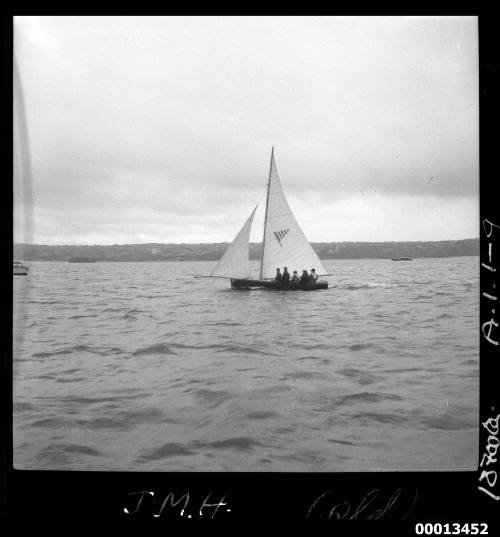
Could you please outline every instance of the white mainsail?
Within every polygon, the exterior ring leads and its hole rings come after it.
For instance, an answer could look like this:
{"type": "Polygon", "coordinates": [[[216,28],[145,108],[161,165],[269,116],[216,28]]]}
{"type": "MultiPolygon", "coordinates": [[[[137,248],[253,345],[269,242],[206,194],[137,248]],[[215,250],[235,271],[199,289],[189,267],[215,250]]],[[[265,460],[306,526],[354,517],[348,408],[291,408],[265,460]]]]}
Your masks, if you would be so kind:
{"type": "Polygon", "coordinates": [[[250,274],[249,245],[249,240],[250,232],[254,216],[257,206],[256,206],[243,226],[233,241],[229,246],[219,261],[210,274],[210,276],[226,277],[231,278],[248,278],[250,274]]]}
{"type": "Polygon", "coordinates": [[[314,267],[317,275],[327,274],[327,271],[298,224],[286,200],[278,175],[273,151],[272,149],[266,209],[263,245],[263,251],[260,278],[265,279],[275,278],[276,268],[287,266],[290,273],[294,270],[301,274],[303,269],[309,270],[314,267]]]}

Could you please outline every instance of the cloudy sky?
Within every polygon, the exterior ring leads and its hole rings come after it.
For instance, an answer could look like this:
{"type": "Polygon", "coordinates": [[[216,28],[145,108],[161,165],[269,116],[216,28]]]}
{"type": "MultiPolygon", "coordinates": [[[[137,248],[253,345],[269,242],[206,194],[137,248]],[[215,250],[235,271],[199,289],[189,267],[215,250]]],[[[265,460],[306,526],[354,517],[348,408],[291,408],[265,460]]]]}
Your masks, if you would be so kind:
{"type": "Polygon", "coordinates": [[[14,24],[14,50],[23,92],[29,145],[15,143],[14,228],[16,241],[51,244],[99,244],[165,242],[230,242],[255,206],[259,203],[251,239],[260,242],[270,153],[274,144],[278,171],[291,207],[310,241],[379,241],[460,239],[478,236],[478,38],[476,17],[18,17],[14,24]],[[29,150],[32,180],[25,184],[26,146],[29,150]]]}

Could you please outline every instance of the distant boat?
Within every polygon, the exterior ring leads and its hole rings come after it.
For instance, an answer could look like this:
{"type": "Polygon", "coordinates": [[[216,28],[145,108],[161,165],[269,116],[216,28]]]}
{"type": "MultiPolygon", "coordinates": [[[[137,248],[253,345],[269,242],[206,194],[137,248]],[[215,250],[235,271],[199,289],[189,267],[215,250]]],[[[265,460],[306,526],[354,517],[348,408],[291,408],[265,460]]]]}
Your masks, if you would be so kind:
{"type": "Polygon", "coordinates": [[[391,258],[392,261],[411,261],[414,259],[407,257],[400,257],[396,258],[391,258]]]}
{"type": "Polygon", "coordinates": [[[68,262],[75,263],[95,263],[97,259],[85,257],[72,257],[68,259],[68,262]]]}
{"type": "Polygon", "coordinates": [[[295,269],[300,276],[304,269],[308,271],[313,267],[318,276],[328,274],[323,264],[305,236],[297,222],[286,200],[278,175],[275,161],[273,148],[271,154],[270,168],[267,191],[262,254],[259,279],[250,278],[249,238],[256,207],[210,274],[211,277],[229,278],[232,289],[246,289],[252,287],[259,287],[278,290],[312,290],[328,288],[328,281],[321,280],[303,285],[291,284],[285,287],[275,279],[276,269],[286,266],[291,274],[295,269]]]}
{"type": "Polygon", "coordinates": [[[13,275],[27,275],[29,270],[29,268],[23,265],[23,263],[19,261],[13,261],[13,275]]]}

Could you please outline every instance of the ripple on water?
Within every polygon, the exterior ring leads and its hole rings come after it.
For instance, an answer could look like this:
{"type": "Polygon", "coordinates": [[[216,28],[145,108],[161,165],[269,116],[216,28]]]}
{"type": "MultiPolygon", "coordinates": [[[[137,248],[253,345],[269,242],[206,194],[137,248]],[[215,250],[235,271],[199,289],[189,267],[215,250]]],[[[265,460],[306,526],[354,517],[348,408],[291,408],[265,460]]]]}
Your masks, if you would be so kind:
{"type": "Polygon", "coordinates": [[[262,447],[263,444],[250,437],[237,437],[233,438],[229,438],[224,440],[220,440],[212,442],[208,445],[216,449],[227,449],[239,451],[249,451],[256,447],[262,447]]]}
{"type": "Polygon", "coordinates": [[[170,345],[163,343],[156,344],[140,348],[135,350],[132,354],[134,356],[150,355],[159,354],[165,355],[166,354],[176,354],[172,349],[170,345]]]}
{"type": "Polygon", "coordinates": [[[205,405],[211,409],[215,408],[229,399],[233,395],[227,391],[219,390],[214,390],[206,388],[201,389],[197,390],[193,394],[205,405]]]}
{"type": "Polygon", "coordinates": [[[473,420],[469,417],[465,416],[461,417],[450,413],[447,413],[440,416],[421,419],[421,424],[428,428],[429,428],[447,431],[468,429],[474,426],[473,420]]]}
{"type": "Polygon", "coordinates": [[[82,456],[89,456],[95,458],[100,458],[106,456],[104,452],[83,444],[65,443],[58,443],[46,446],[38,452],[35,458],[35,463],[44,466],[49,465],[58,467],[62,461],[68,464],[82,456]]]}
{"type": "Polygon", "coordinates": [[[346,377],[355,379],[360,385],[367,385],[376,383],[380,378],[380,377],[358,369],[352,368],[346,368],[339,370],[339,373],[346,377]]]}
{"type": "Polygon", "coordinates": [[[309,379],[314,378],[320,376],[316,373],[305,371],[294,371],[296,372],[291,372],[282,378],[282,380],[285,380],[289,378],[292,379],[309,379]]]}
{"type": "Polygon", "coordinates": [[[338,406],[355,403],[376,403],[388,400],[391,401],[401,401],[404,399],[396,394],[365,392],[350,394],[345,396],[336,401],[336,406],[338,406]]]}
{"type": "Polygon", "coordinates": [[[137,463],[142,463],[156,461],[175,456],[185,456],[192,455],[193,451],[188,448],[184,445],[179,443],[166,443],[157,448],[146,449],[140,452],[136,459],[135,459],[137,463]]]}
{"type": "Polygon", "coordinates": [[[246,414],[245,413],[245,418],[256,420],[275,418],[279,416],[278,415],[277,413],[272,411],[253,411],[255,412],[250,412],[246,414]]]}
{"type": "Polygon", "coordinates": [[[100,355],[107,355],[106,349],[93,347],[85,345],[74,345],[76,346],[69,347],[55,351],[42,352],[38,352],[32,353],[32,357],[41,358],[49,358],[54,356],[63,355],[67,354],[68,355],[76,353],[90,353],[100,355]]]}

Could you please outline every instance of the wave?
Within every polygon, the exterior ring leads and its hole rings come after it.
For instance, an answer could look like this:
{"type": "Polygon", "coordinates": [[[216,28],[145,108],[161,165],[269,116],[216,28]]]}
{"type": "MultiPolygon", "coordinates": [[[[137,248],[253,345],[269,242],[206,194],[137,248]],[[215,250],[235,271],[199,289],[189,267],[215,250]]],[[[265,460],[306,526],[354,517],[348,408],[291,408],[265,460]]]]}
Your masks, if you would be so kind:
{"type": "Polygon", "coordinates": [[[98,457],[102,456],[104,454],[100,451],[85,445],[79,444],[53,444],[48,446],[47,446],[40,451],[40,454],[48,454],[53,453],[55,454],[64,453],[82,455],[86,455],[98,457]]]}
{"type": "Polygon", "coordinates": [[[245,417],[249,419],[257,419],[255,420],[274,418],[278,416],[279,415],[275,412],[269,411],[254,411],[256,412],[252,412],[245,414],[245,417]]]}
{"type": "Polygon", "coordinates": [[[301,361],[310,360],[316,361],[318,357],[311,355],[307,356],[304,356],[297,358],[297,361],[301,361]]]}
{"type": "Polygon", "coordinates": [[[45,305],[62,304],[66,304],[66,302],[61,300],[37,300],[31,299],[33,300],[28,301],[27,304],[36,304],[45,305]]]}
{"type": "Polygon", "coordinates": [[[356,446],[356,444],[348,441],[339,440],[335,439],[328,439],[327,441],[331,443],[336,443],[345,445],[356,446]]]}
{"type": "Polygon", "coordinates": [[[177,456],[184,456],[194,454],[191,450],[182,444],[178,443],[167,443],[158,448],[147,449],[142,451],[136,459],[136,462],[140,463],[160,460],[168,457],[177,456]]]}
{"type": "Polygon", "coordinates": [[[137,356],[157,354],[164,354],[173,355],[178,354],[172,350],[171,346],[164,343],[159,343],[146,347],[142,347],[138,349],[132,353],[133,356],[137,356]]]}
{"type": "Polygon", "coordinates": [[[175,351],[187,350],[185,351],[196,350],[207,350],[216,353],[221,353],[225,352],[237,354],[268,355],[275,355],[274,353],[258,349],[254,347],[230,344],[202,344],[198,345],[181,343],[168,343],[170,344],[161,343],[136,350],[132,355],[147,354],[181,354],[175,351]]]}
{"type": "Polygon", "coordinates": [[[69,378],[59,377],[54,380],[58,383],[73,383],[82,382],[83,379],[79,378],[69,378]]]}
{"type": "Polygon", "coordinates": [[[82,352],[86,352],[94,354],[102,355],[106,355],[106,350],[99,350],[93,347],[85,345],[78,345],[66,348],[55,351],[45,352],[37,352],[32,354],[31,356],[37,358],[43,358],[61,355],[77,353],[82,352]]]}
{"type": "Polygon", "coordinates": [[[398,424],[403,422],[406,420],[402,417],[397,415],[386,413],[364,413],[360,414],[357,414],[352,417],[352,421],[360,420],[361,422],[372,421],[389,424],[398,424]]]}
{"type": "Polygon", "coordinates": [[[162,412],[156,408],[146,408],[144,409],[135,411],[113,412],[113,419],[106,416],[97,417],[90,420],[78,420],[77,423],[81,428],[88,430],[118,430],[122,431],[135,429],[136,427],[146,423],[175,423],[175,420],[165,419],[162,412]]]}
{"type": "Polygon", "coordinates": [[[126,320],[137,320],[137,318],[133,312],[131,311],[128,312],[120,316],[122,317],[119,318],[126,320]]]}
{"type": "Polygon", "coordinates": [[[225,351],[238,354],[250,354],[254,355],[267,354],[272,354],[268,352],[263,352],[253,347],[244,346],[228,345],[220,345],[221,349],[215,352],[225,352],[225,351]]]}
{"type": "Polygon", "coordinates": [[[347,290],[375,289],[378,288],[385,289],[389,289],[402,286],[398,284],[388,283],[372,283],[368,282],[366,283],[357,284],[337,285],[334,287],[347,290]]]}
{"type": "Polygon", "coordinates": [[[124,400],[137,399],[145,397],[143,393],[136,393],[138,394],[119,395],[104,397],[76,397],[71,395],[63,397],[49,396],[43,398],[46,399],[53,400],[80,406],[81,405],[88,405],[106,403],[118,403],[124,400]]]}
{"type": "Polygon", "coordinates": [[[124,308],[123,307],[113,308],[108,307],[103,310],[102,309],[102,313],[111,313],[122,312],[124,308]]]}
{"type": "Polygon", "coordinates": [[[29,403],[23,402],[14,402],[13,405],[13,412],[21,412],[31,410],[35,410],[37,407],[34,405],[29,403]]]}
{"type": "Polygon", "coordinates": [[[371,348],[375,348],[375,345],[371,343],[364,343],[366,344],[356,343],[358,344],[354,344],[346,346],[347,349],[355,351],[368,349],[371,348]]]}
{"type": "Polygon", "coordinates": [[[53,428],[55,429],[59,427],[67,427],[71,423],[64,419],[54,418],[48,418],[39,420],[29,423],[30,427],[53,428]]]}
{"type": "Polygon", "coordinates": [[[339,371],[339,373],[343,375],[348,377],[355,378],[360,385],[366,385],[373,384],[379,381],[381,378],[365,371],[352,368],[346,368],[339,371]]]}
{"type": "Polygon", "coordinates": [[[392,394],[379,393],[367,392],[358,393],[347,395],[343,397],[337,401],[336,406],[339,406],[352,403],[364,402],[369,403],[374,403],[381,402],[387,400],[401,401],[404,399],[398,395],[392,394]]]}
{"type": "Polygon", "coordinates": [[[212,409],[220,405],[232,395],[229,392],[221,390],[212,390],[204,388],[194,392],[195,396],[211,409],[212,409]]]}
{"type": "Polygon", "coordinates": [[[461,419],[455,415],[447,414],[440,417],[436,417],[426,418],[420,421],[422,424],[429,428],[448,431],[453,430],[461,430],[473,427],[473,425],[469,420],[461,419]]]}
{"type": "Polygon", "coordinates": [[[225,321],[215,321],[211,323],[206,323],[212,326],[228,326],[233,327],[238,326],[242,326],[242,324],[241,323],[225,321]]]}
{"type": "Polygon", "coordinates": [[[174,344],[174,347],[185,348],[210,350],[217,353],[221,353],[225,352],[239,355],[244,354],[268,356],[280,356],[268,350],[252,346],[239,345],[231,344],[226,344],[194,345],[190,345],[174,344]]]}
{"type": "Polygon", "coordinates": [[[261,443],[249,437],[237,437],[231,438],[225,440],[215,441],[207,445],[211,447],[219,449],[234,449],[238,451],[248,451],[252,449],[257,446],[264,446],[261,443]]]}
{"type": "Polygon", "coordinates": [[[295,371],[297,372],[292,372],[287,374],[282,380],[285,380],[289,378],[294,379],[307,379],[314,378],[318,376],[318,374],[313,373],[305,371],[295,371]]]}
{"type": "Polygon", "coordinates": [[[102,429],[107,430],[126,430],[132,428],[129,424],[115,418],[100,417],[90,420],[78,420],[77,422],[80,427],[89,430],[98,430],[102,429]]]}
{"type": "Polygon", "coordinates": [[[423,368],[395,368],[393,369],[385,369],[380,371],[383,373],[401,373],[412,372],[425,371],[425,369],[423,368]]]}

